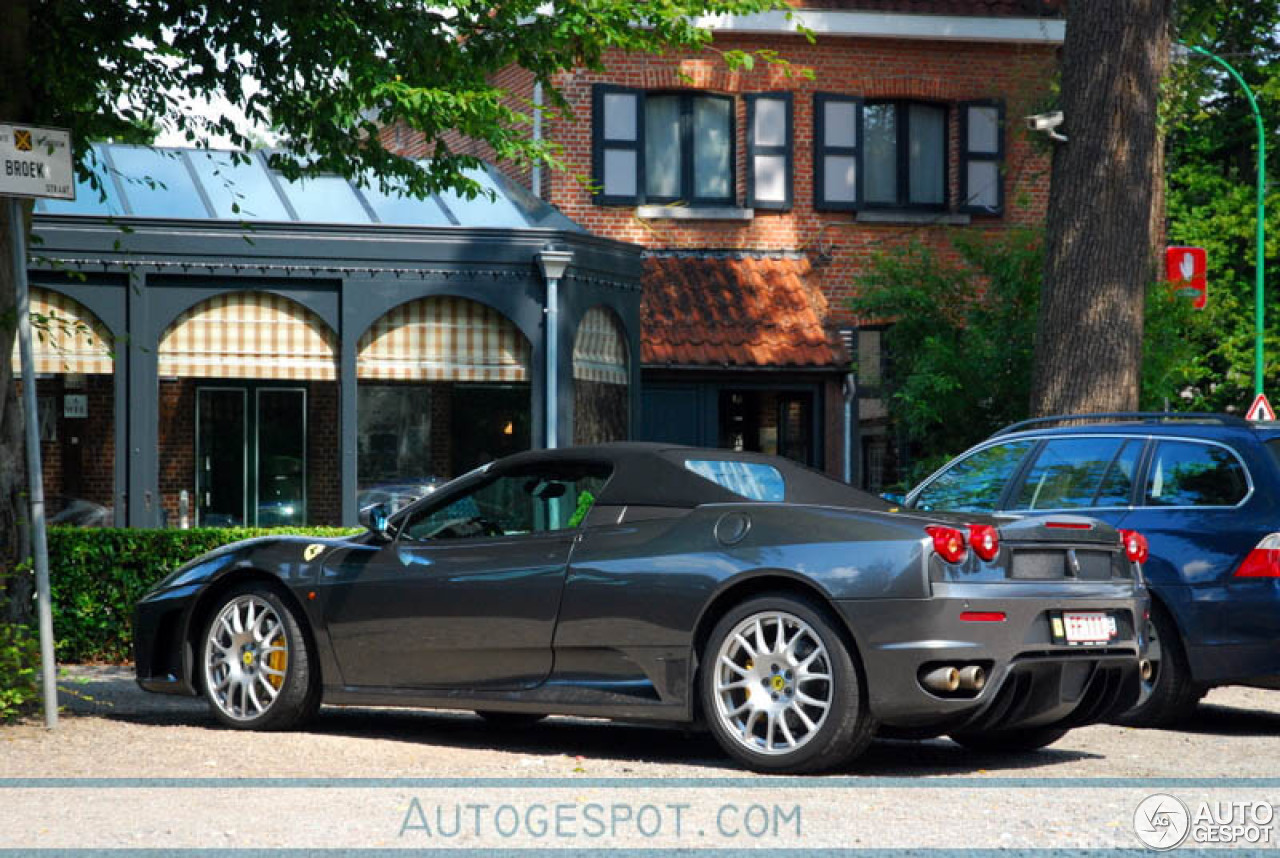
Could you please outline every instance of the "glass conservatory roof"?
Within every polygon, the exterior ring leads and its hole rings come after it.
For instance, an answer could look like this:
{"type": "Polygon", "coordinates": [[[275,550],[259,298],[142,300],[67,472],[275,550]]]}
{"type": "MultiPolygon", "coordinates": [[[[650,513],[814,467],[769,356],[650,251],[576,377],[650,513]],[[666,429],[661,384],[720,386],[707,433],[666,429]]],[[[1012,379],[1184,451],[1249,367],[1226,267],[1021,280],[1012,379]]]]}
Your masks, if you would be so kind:
{"type": "Polygon", "coordinates": [[[36,213],[102,216],[241,221],[286,221],[332,224],[378,224],[439,227],[544,228],[581,232],[586,230],[491,166],[465,172],[493,195],[480,194],[471,200],[455,192],[444,192],[422,199],[382,191],[374,179],[362,188],[342,177],[327,175],[291,182],[269,167],[262,151],[250,153],[248,163],[237,163],[229,152],[116,144],[95,144],[92,167],[104,191],[78,178],[75,201],[45,199],[36,201],[36,213]]]}

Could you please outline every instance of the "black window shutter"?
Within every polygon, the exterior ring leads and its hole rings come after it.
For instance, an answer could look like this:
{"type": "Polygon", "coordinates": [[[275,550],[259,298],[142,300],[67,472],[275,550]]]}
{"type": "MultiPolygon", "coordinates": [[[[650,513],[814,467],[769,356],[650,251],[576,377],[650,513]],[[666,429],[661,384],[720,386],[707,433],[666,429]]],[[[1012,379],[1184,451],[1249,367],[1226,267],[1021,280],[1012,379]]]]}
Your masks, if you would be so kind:
{"type": "Polygon", "coordinates": [[[861,157],[863,128],[863,99],[856,97],[826,93],[818,93],[814,95],[813,112],[813,174],[812,192],[814,209],[822,211],[855,211],[860,208],[863,197],[863,166],[861,157]],[[851,159],[854,172],[854,192],[851,198],[828,198],[826,185],[827,158],[846,163],[851,159]],[[826,113],[828,104],[846,104],[853,110],[853,140],[826,142],[826,113]]]}
{"type": "MultiPolygon", "coordinates": [[[[607,84],[594,84],[592,96],[592,176],[594,191],[593,201],[599,205],[634,205],[642,201],[644,182],[644,118],[643,91],[607,84]],[[631,135],[622,134],[611,137],[606,136],[606,106],[610,95],[628,95],[632,112],[631,135]],[[634,172],[614,173],[615,184],[611,187],[607,184],[609,165],[618,170],[618,161],[632,162],[634,172]]],[[[627,110],[627,99],[613,99],[613,109],[627,110]]]]}
{"type": "Polygon", "coordinates": [[[1003,100],[975,100],[960,103],[960,146],[959,183],[961,199],[960,212],[978,214],[1003,214],[1005,202],[1004,186],[1005,134],[1005,110],[1003,100]],[[971,128],[989,128],[993,114],[995,122],[994,140],[971,140],[971,128]]]}
{"type": "Polygon", "coordinates": [[[794,137],[793,101],[791,92],[775,92],[771,93],[755,93],[746,95],[747,113],[747,207],[766,210],[789,211],[793,204],[794,137]],[[783,102],[784,126],[781,145],[775,142],[766,143],[758,138],[756,126],[756,113],[762,101],[783,102]],[[773,162],[782,157],[784,166],[783,189],[783,198],[762,199],[758,197],[756,185],[758,168],[766,163],[773,162]]]}

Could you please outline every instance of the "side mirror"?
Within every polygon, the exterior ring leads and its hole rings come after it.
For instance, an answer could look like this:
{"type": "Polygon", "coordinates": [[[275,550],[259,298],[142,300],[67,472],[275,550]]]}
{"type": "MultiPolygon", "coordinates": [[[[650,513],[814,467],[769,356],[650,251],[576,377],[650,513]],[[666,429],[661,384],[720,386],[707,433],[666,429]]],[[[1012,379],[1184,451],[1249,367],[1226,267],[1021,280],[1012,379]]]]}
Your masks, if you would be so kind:
{"type": "Polygon", "coordinates": [[[884,500],[897,505],[901,505],[905,503],[906,496],[903,494],[887,492],[881,493],[880,497],[884,500]]]}
{"type": "Polygon", "coordinates": [[[369,531],[384,539],[390,538],[387,530],[389,511],[387,504],[383,503],[378,503],[361,508],[358,514],[359,523],[369,531]]]}

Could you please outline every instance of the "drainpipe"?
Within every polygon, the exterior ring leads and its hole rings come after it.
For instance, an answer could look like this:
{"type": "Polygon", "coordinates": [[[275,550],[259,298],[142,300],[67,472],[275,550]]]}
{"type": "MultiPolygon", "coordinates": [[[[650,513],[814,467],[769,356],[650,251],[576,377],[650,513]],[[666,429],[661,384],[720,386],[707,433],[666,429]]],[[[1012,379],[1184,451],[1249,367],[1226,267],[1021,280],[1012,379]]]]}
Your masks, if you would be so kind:
{"type": "Polygon", "coordinates": [[[857,401],[857,393],[856,376],[852,373],[847,373],[844,377],[842,388],[844,404],[844,480],[847,484],[854,485],[854,479],[860,480],[860,473],[856,473],[853,464],[854,437],[858,431],[857,418],[854,411],[857,401]]]}
{"type": "MultiPolygon", "coordinates": [[[[533,141],[536,145],[542,141],[542,124],[543,88],[541,82],[535,82],[533,92],[534,113],[533,118],[533,141]]],[[[537,198],[542,199],[542,167],[540,161],[535,161],[532,166],[530,179],[532,194],[537,198]]]]}
{"type": "Polygon", "coordinates": [[[573,252],[546,247],[537,254],[537,260],[546,282],[546,300],[544,309],[546,340],[545,391],[545,449],[555,449],[558,445],[558,379],[559,367],[558,344],[559,325],[558,316],[558,301],[559,282],[573,258],[573,252]]]}

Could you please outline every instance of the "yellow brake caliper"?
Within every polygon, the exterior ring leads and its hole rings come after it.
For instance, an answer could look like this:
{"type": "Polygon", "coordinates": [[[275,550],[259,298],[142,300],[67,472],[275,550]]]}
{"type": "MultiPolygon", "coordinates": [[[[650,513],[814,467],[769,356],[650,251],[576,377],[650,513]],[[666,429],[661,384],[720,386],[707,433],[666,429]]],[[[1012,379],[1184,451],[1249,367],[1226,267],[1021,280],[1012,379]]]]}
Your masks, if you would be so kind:
{"type": "Polygon", "coordinates": [[[267,664],[272,670],[280,672],[277,674],[268,674],[267,679],[273,687],[279,690],[283,684],[288,660],[287,641],[282,629],[272,641],[278,640],[280,648],[270,653],[267,659],[267,664]]]}

